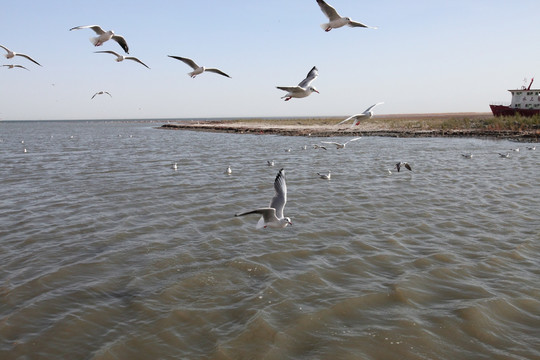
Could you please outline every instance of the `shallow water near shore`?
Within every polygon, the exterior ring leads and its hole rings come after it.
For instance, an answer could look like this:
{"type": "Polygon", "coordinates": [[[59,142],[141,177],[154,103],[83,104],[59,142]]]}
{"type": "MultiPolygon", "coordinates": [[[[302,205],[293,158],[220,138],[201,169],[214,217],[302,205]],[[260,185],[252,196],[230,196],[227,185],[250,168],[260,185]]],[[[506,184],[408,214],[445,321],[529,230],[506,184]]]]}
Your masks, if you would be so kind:
{"type": "Polygon", "coordinates": [[[540,187],[539,182],[540,150],[526,150],[526,145],[503,140],[365,137],[340,149],[316,150],[311,146],[322,141],[346,142],[347,138],[316,138],[158,130],[159,123],[82,122],[0,122],[0,358],[5,359],[516,359],[540,359],[540,187]],[[267,206],[274,192],[272,183],[279,169],[284,167],[290,196],[285,211],[294,224],[282,230],[255,230],[257,216],[233,217],[236,212],[267,206]],[[397,160],[410,162],[413,172],[392,169],[397,160]],[[332,180],[320,180],[316,173],[331,170],[332,180]],[[510,153],[509,158],[500,158],[499,152],[510,153]],[[275,160],[275,167],[267,166],[267,160],[275,160]],[[470,160],[460,154],[472,152],[470,160]],[[224,174],[230,164],[232,175],[224,174]]]}

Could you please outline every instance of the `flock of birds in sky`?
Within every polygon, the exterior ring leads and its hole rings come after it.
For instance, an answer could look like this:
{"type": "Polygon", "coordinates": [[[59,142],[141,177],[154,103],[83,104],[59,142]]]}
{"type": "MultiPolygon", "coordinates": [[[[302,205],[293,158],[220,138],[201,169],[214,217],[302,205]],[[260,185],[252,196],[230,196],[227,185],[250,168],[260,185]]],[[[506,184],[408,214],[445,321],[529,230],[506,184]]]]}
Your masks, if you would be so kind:
{"type": "MultiPolygon", "coordinates": [[[[321,25],[322,29],[327,32],[344,26],[377,29],[373,27],[352,20],[348,17],[343,17],[331,6],[323,0],[316,0],[316,1],[324,15],[328,18],[328,22],[321,25]]],[[[277,88],[287,92],[282,98],[288,101],[293,98],[303,98],[309,96],[312,92],[320,93],[317,89],[311,85],[318,75],[318,69],[314,66],[309,72],[305,79],[295,86],[277,86],[277,88]]],[[[125,38],[121,35],[116,34],[113,30],[104,31],[100,25],[85,25],[71,28],[69,31],[85,29],[90,29],[94,31],[97,36],[90,38],[90,40],[94,46],[98,47],[111,40],[115,41],[123,50],[127,54],[129,54],[129,47],[125,38]]],[[[168,57],[181,61],[193,69],[188,75],[194,78],[198,75],[207,72],[218,74],[225,77],[232,78],[228,74],[217,68],[204,67],[199,65],[192,59],[185,57],[168,55],[168,57]]],[[[133,56],[125,56],[111,50],[95,51],[95,53],[110,54],[115,56],[117,62],[121,62],[125,60],[130,60],[136,62],[149,69],[151,68],[138,58],[133,56]]],[[[378,103],[371,106],[362,113],[354,115],[344,120],[342,123],[353,120],[352,125],[358,124],[360,120],[370,118],[373,114],[372,109],[376,106],[383,103],[378,103]]],[[[6,58],[11,59],[17,56],[23,57],[41,66],[38,62],[26,54],[14,52],[2,45],[0,45],[7,53],[6,58]]],[[[8,64],[2,66],[12,70],[16,68],[30,70],[24,66],[17,64],[8,64]]],[[[105,93],[111,95],[103,90],[94,94],[91,99],[97,95],[101,95],[105,93]]]]}

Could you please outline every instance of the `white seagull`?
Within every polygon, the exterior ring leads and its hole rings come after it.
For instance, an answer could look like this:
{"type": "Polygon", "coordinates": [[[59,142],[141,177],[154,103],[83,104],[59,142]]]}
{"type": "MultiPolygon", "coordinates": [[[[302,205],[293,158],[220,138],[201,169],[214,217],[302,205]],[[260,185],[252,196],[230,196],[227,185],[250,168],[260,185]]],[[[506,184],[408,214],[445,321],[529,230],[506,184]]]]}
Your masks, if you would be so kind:
{"type": "Polygon", "coordinates": [[[229,75],[220,70],[216,68],[208,68],[202,67],[198,65],[192,60],[188,58],[181,57],[168,55],[170,57],[179,60],[183,62],[192,68],[194,71],[191,72],[187,74],[193,78],[195,78],[197,74],[198,75],[204,72],[211,72],[219,74],[226,77],[231,78],[229,75]]]}
{"type": "Polygon", "coordinates": [[[358,137],[351,139],[344,143],[331,142],[323,141],[322,142],[322,143],[326,143],[335,145],[336,147],[336,149],[341,149],[345,148],[348,143],[361,139],[361,137],[358,137]]]}
{"type": "Polygon", "coordinates": [[[43,66],[29,56],[25,54],[19,53],[14,52],[2,45],[0,45],[0,47],[4,49],[7,53],[5,56],[7,59],[10,59],[16,56],[20,56],[25,58],[31,61],[40,66],[43,66]]]}
{"type": "Polygon", "coordinates": [[[120,62],[124,60],[132,60],[137,62],[150,69],[147,65],[137,58],[136,57],[128,56],[124,56],[117,53],[116,52],[107,50],[108,51],[95,51],[95,53],[107,53],[115,55],[117,57],[115,61],[120,62]]]}
{"type": "Polygon", "coordinates": [[[25,67],[21,65],[13,64],[9,64],[7,65],[2,65],[3,67],[7,67],[9,69],[20,68],[25,69],[29,71],[30,70],[25,67]]]}
{"type": "Polygon", "coordinates": [[[274,166],[275,164],[274,160],[267,160],[267,165],[270,166],[274,166]]]}
{"type": "Polygon", "coordinates": [[[401,168],[403,166],[407,169],[411,171],[412,171],[412,169],[410,165],[406,162],[399,162],[397,163],[396,163],[395,167],[399,173],[401,168]]]}
{"type": "Polygon", "coordinates": [[[109,92],[105,91],[98,91],[100,92],[96,92],[91,98],[92,99],[94,99],[95,96],[100,95],[106,94],[110,96],[112,99],[112,95],[109,92]]]}
{"type": "Polygon", "coordinates": [[[232,170],[230,166],[228,166],[225,172],[227,175],[231,175],[232,174],[232,170]]]}
{"type": "Polygon", "coordinates": [[[527,150],[536,150],[536,146],[531,146],[533,147],[527,147],[527,150]]]}
{"type": "Polygon", "coordinates": [[[498,153],[500,157],[505,158],[509,158],[509,153],[498,153]]]}
{"type": "Polygon", "coordinates": [[[372,109],[378,105],[383,104],[385,104],[383,102],[379,102],[379,103],[374,104],[367,108],[364,112],[360,114],[356,114],[351,116],[336,125],[340,125],[350,120],[353,120],[351,127],[359,125],[361,120],[367,120],[373,117],[374,113],[373,113],[372,109]]]}
{"type": "Polygon", "coordinates": [[[304,80],[303,80],[296,86],[277,86],[278,89],[283,90],[289,92],[284,96],[280,98],[285,98],[285,101],[287,101],[294,97],[295,98],[301,98],[309,96],[313,92],[320,92],[314,87],[310,86],[313,81],[315,80],[318,75],[318,69],[314,66],[309,72],[304,80]]]}
{"type": "Polygon", "coordinates": [[[461,154],[462,157],[467,158],[472,158],[473,156],[473,154],[471,153],[464,153],[466,154],[461,154]]]}
{"type": "Polygon", "coordinates": [[[317,174],[321,179],[330,180],[331,178],[331,171],[327,171],[329,172],[327,174],[323,173],[317,173],[317,174]]]}
{"type": "Polygon", "coordinates": [[[69,31],[90,28],[99,36],[90,38],[90,40],[94,46],[100,46],[107,41],[111,39],[117,42],[122,48],[126,53],[129,53],[129,49],[126,41],[124,37],[115,34],[113,30],[105,31],[98,25],[88,25],[84,26],[79,26],[71,28],[69,31]]]}
{"type": "Polygon", "coordinates": [[[258,214],[262,215],[257,224],[256,229],[271,227],[272,228],[283,228],[288,225],[292,225],[291,219],[288,217],[284,217],[283,212],[287,199],[287,188],[284,173],[284,169],[281,169],[276,176],[274,183],[275,194],[269,206],[270,207],[256,209],[251,211],[235,214],[235,216],[242,216],[250,214],[258,214]]]}
{"type": "Polygon", "coordinates": [[[329,5],[323,0],[316,0],[321,9],[324,14],[328,17],[329,21],[328,23],[321,24],[321,27],[327,32],[334,28],[338,28],[342,27],[346,25],[352,27],[360,27],[367,28],[376,29],[376,27],[371,27],[366,25],[359,22],[352,21],[349,17],[341,17],[333,7],[329,5]]]}

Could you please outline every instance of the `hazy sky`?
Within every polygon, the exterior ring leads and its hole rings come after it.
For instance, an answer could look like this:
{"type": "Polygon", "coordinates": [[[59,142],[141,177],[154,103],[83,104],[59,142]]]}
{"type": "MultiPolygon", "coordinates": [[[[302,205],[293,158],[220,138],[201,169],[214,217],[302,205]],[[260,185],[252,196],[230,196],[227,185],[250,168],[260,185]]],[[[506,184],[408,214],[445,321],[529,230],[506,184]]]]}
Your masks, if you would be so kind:
{"type": "Polygon", "coordinates": [[[153,118],[310,116],[349,115],[360,112],[373,103],[384,101],[376,110],[380,114],[446,112],[488,112],[490,103],[511,100],[507,89],[519,87],[537,73],[540,88],[540,42],[537,29],[540,1],[464,0],[443,1],[397,0],[362,1],[356,0],[327,0],[342,15],[378,28],[377,30],[345,27],[325,33],[320,26],[326,19],[315,0],[248,0],[94,1],[19,0],[2,3],[2,20],[0,24],[0,43],[14,51],[28,54],[44,66],[40,67],[23,58],[0,59],[0,64],[21,64],[31,70],[0,68],[0,120],[153,118]],[[73,26],[98,24],[125,37],[130,48],[130,55],[138,57],[149,66],[150,70],[132,61],[116,62],[113,55],[93,53],[98,50],[124,51],[112,40],[95,48],[88,39],[96,34],[90,29],[69,31],[73,26]],[[319,70],[319,77],[312,83],[321,93],[285,102],[279,98],[285,94],[275,86],[297,85],[315,64],[319,70]],[[201,65],[217,67],[231,75],[230,79],[209,72],[193,79],[188,76],[189,66],[166,56],[174,55],[192,58],[201,65]],[[109,91],[113,97],[99,96],[91,100],[91,95],[100,90],[109,91]]]}

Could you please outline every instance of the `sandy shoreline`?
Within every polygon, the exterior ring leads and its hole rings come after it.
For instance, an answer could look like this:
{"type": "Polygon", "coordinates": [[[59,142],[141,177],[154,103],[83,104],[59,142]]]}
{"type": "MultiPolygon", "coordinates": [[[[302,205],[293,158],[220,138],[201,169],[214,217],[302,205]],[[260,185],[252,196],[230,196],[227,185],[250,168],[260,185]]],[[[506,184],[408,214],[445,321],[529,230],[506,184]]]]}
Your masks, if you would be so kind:
{"type": "Polygon", "coordinates": [[[467,137],[512,139],[517,141],[538,142],[540,135],[540,131],[489,130],[483,129],[426,129],[422,124],[460,117],[474,119],[486,119],[494,117],[489,113],[452,113],[450,114],[417,114],[383,115],[377,116],[352,128],[350,124],[336,125],[344,117],[334,117],[315,119],[306,123],[305,119],[298,118],[295,125],[295,119],[282,120],[262,119],[238,120],[180,121],[162,125],[161,129],[203,131],[233,133],[266,134],[289,136],[307,136],[320,137],[343,136],[374,136],[397,137],[467,137]],[[396,122],[406,122],[408,127],[396,126],[396,122]]]}

